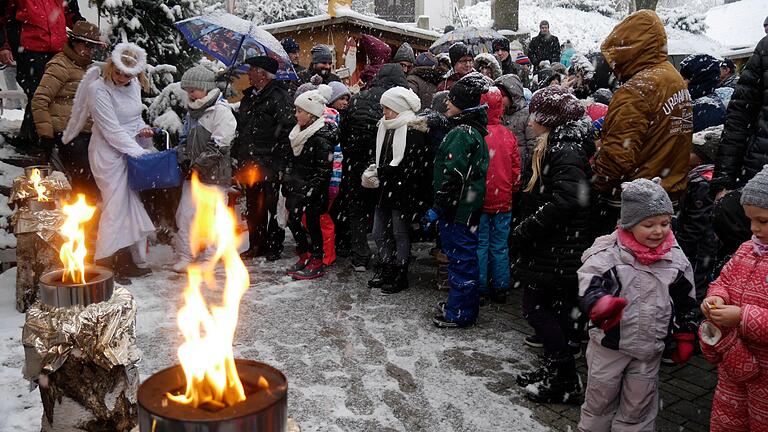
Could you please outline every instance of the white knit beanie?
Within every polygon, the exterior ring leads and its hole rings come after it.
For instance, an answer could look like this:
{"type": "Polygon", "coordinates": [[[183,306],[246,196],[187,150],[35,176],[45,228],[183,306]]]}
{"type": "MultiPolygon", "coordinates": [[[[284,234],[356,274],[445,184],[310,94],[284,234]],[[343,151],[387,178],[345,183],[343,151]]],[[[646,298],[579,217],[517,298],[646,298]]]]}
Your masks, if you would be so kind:
{"type": "Polygon", "coordinates": [[[322,117],[327,103],[332,94],[332,89],[328,85],[322,84],[315,90],[307,91],[299,95],[294,101],[294,105],[313,115],[318,118],[322,117]]]}
{"type": "Polygon", "coordinates": [[[415,113],[419,111],[421,107],[421,103],[419,98],[411,89],[403,87],[393,87],[383,93],[380,100],[380,104],[394,111],[399,114],[409,110],[415,113]]]}

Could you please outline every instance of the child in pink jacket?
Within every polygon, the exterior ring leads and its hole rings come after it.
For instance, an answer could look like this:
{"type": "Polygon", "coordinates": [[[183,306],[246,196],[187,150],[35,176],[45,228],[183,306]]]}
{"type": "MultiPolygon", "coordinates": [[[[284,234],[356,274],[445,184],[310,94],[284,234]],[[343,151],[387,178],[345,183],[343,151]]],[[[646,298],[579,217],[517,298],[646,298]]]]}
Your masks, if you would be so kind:
{"type": "Polygon", "coordinates": [[[710,426],[712,432],[768,431],[768,335],[768,164],[743,189],[740,202],[751,222],[752,239],[742,244],[723,269],[718,279],[711,284],[700,308],[707,318],[700,327],[700,342],[703,354],[708,361],[718,365],[718,383],[713,399],[710,426]]]}

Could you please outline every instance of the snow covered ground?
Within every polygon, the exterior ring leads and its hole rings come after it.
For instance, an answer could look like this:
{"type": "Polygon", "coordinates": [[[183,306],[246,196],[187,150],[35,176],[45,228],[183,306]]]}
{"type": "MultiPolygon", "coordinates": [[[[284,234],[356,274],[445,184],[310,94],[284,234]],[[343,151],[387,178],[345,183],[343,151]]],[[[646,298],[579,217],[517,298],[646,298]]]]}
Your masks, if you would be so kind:
{"type": "MultiPolygon", "coordinates": [[[[364,284],[370,275],[353,273],[348,263],[334,266],[327,277],[316,281],[293,281],[281,273],[294,259],[289,257],[275,264],[257,260],[249,265],[252,286],[243,298],[235,349],[236,356],[267,362],[281,369],[289,379],[289,415],[297,420],[303,431],[540,431],[549,429],[532,419],[531,411],[513,402],[522,396],[513,381],[516,372],[529,367],[533,355],[519,344],[522,335],[509,327],[510,314],[484,307],[478,326],[464,330],[440,330],[430,325],[436,303],[446,295],[433,289],[434,261],[426,252],[428,244],[417,245],[418,260],[412,267],[412,289],[395,296],[383,296],[364,284]]],[[[169,246],[153,247],[150,254],[154,273],[128,287],[137,299],[138,344],[144,355],[140,367],[142,379],[177,362],[175,351],[181,340],[174,320],[186,278],[168,270],[173,256],[169,246]]],[[[25,316],[15,311],[13,298],[15,268],[0,275],[0,288],[5,293],[0,301],[0,381],[7,397],[0,399],[0,431],[39,432],[42,409],[37,390],[29,393],[29,384],[20,376],[24,357],[19,337],[25,316]]]]}

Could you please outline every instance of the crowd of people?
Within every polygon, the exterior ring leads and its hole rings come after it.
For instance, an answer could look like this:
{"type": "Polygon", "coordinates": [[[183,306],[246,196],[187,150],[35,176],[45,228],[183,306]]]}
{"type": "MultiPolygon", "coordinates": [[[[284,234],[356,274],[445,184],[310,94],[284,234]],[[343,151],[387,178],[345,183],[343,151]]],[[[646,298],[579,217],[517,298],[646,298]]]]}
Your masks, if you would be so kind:
{"type": "MultiPolygon", "coordinates": [[[[268,55],[247,58],[249,84],[236,110],[225,100],[214,71],[200,64],[184,72],[180,82],[187,95],[187,111],[177,150],[184,179],[176,215],[176,272],[205,257],[189,249],[189,231],[195,207],[191,197],[191,175],[227,194],[238,171],[255,173],[253,181],[240,185],[245,197],[249,246],[241,258],[277,261],[285,254],[281,213],[295,241],[297,259],[285,272],[298,280],[322,278],[339,256],[347,259],[356,272],[372,272],[367,286],[389,296],[408,289],[412,241],[436,241],[435,255],[447,262],[449,292],[432,324],[443,329],[473,326],[484,304],[507,302],[510,289],[522,289],[522,312],[535,332],[524,343],[543,349],[540,367],[516,377],[527,397],[540,402],[583,402],[579,430],[653,430],[658,410],[658,375],[661,362],[685,363],[699,346],[706,359],[721,366],[712,409],[712,431],[765,430],[768,351],[768,185],[768,36],[761,41],[739,76],[733,63],[704,53],[688,56],[677,70],[667,59],[665,26],[654,12],[638,11],[617,24],[596,53],[581,53],[567,41],[562,47],[545,20],[525,52],[512,49],[509,39],[494,40],[492,53],[476,53],[462,42],[454,44],[445,54],[417,53],[406,42],[395,49],[368,34],[361,39],[368,58],[357,93],[333,73],[333,52],[323,44],[311,48],[311,63],[305,68],[298,64],[301,47],[290,37],[281,42],[299,75],[295,82],[276,81],[279,62],[268,55]],[[588,377],[585,388],[574,367],[586,334],[588,377]],[[368,244],[371,231],[376,251],[368,244]]],[[[54,2],[61,11],[47,46],[12,49],[11,27],[6,26],[0,59],[6,65],[16,59],[40,146],[65,169],[75,190],[100,201],[94,260],[113,269],[122,283],[151,272],[146,263],[146,238],[156,229],[137,192],[128,187],[126,157],[151,153],[155,131],[142,120],[141,91],[147,87],[145,51],[135,43],[116,44],[102,69],[91,67],[93,49],[103,45],[97,27],[82,20],[71,2],[54,2]]],[[[31,42],[34,22],[17,17],[22,44],[31,42]]]]}

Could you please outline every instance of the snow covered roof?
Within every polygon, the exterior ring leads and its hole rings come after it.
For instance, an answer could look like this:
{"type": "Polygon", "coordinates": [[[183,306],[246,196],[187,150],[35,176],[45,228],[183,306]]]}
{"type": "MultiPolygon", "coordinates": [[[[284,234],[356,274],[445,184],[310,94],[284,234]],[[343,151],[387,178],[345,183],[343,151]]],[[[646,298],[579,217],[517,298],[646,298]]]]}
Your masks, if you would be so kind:
{"type": "Polygon", "coordinates": [[[375,28],[379,30],[393,32],[391,31],[401,32],[406,36],[410,36],[433,41],[437,39],[441,34],[432,30],[428,30],[419,28],[410,23],[402,23],[389,21],[362,14],[345,7],[336,7],[336,17],[325,14],[291,20],[259,26],[264,30],[274,33],[278,33],[336,23],[341,23],[348,22],[366,27],[375,28]]]}
{"type": "Polygon", "coordinates": [[[725,48],[721,54],[725,56],[732,56],[742,54],[751,55],[758,41],[765,37],[763,22],[768,14],[768,0],[742,0],[736,2],[711,8],[706,14],[707,36],[721,44],[725,48]]]}

